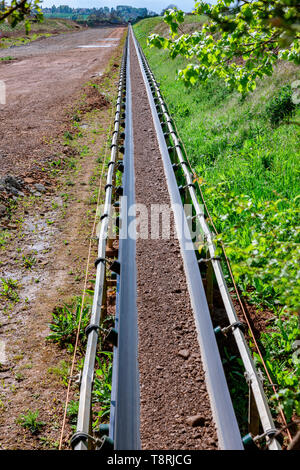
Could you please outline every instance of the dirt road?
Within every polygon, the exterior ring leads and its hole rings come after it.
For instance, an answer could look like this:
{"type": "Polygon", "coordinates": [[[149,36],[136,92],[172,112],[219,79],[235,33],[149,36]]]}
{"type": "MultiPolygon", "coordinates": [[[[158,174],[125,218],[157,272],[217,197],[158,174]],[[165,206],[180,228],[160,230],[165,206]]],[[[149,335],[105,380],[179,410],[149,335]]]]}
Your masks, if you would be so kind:
{"type": "Polygon", "coordinates": [[[6,86],[6,105],[0,105],[0,176],[10,173],[17,175],[25,175],[32,170],[33,166],[41,163],[49,151],[45,143],[55,136],[64,119],[67,105],[79,89],[80,85],[94,76],[103,73],[108,62],[124,31],[124,28],[99,28],[55,36],[33,42],[27,45],[0,50],[0,57],[12,56],[16,61],[0,63],[0,80],[4,81],[6,86]]]}

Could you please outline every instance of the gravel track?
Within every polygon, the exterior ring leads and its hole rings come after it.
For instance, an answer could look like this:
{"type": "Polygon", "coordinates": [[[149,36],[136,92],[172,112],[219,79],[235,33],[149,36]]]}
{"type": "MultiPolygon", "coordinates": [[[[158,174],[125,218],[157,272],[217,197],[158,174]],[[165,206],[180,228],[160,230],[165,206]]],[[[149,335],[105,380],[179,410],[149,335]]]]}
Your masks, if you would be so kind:
{"type": "MultiPolygon", "coordinates": [[[[141,394],[141,440],[143,449],[199,449],[211,450],[219,448],[205,381],[205,375],[202,366],[199,347],[178,240],[174,236],[174,219],[171,215],[171,239],[147,240],[137,239],[137,303],[138,309],[140,390],[141,394]]],[[[131,75],[133,95],[133,122],[136,184],[136,203],[146,205],[150,214],[151,204],[171,204],[164,173],[163,166],[146,91],[132,39],[131,40],[131,75]]]]}

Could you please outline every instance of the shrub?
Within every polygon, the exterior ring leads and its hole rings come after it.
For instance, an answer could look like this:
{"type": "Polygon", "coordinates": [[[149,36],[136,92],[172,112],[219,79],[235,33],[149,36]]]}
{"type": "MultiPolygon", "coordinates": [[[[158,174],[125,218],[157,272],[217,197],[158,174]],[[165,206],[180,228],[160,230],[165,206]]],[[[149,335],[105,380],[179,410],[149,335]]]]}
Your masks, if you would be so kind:
{"type": "Polygon", "coordinates": [[[296,108],[296,104],[292,100],[292,90],[290,85],[287,85],[280,88],[276,95],[270,100],[266,108],[266,113],[272,125],[274,126],[278,125],[287,118],[293,115],[296,108]]]}

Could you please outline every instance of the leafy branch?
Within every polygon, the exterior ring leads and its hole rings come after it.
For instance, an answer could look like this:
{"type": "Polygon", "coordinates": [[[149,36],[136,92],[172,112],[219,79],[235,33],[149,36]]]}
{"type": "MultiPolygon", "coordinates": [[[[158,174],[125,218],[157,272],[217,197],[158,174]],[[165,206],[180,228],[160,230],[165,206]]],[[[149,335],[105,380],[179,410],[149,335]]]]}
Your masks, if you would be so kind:
{"type": "Polygon", "coordinates": [[[26,33],[30,32],[30,15],[34,14],[37,21],[42,21],[43,17],[42,11],[39,5],[40,0],[24,0],[16,1],[18,0],[13,0],[7,5],[4,0],[0,4],[0,23],[4,21],[8,21],[13,28],[20,22],[25,20],[25,25],[26,33]]]}
{"type": "Polygon", "coordinates": [[[200,30],[190,34],[184,34],[181,26],[184,22],[185,16],[183,12],[174,8],[166,11],[164,15],[164,20],[170,28],[170,37],[168,38],[153,34],[148,38],[148,45],[168,50],[171,59],[180,55],[189,60],[195,61],[189,64],[182,70],[178,74],[185,84],[192,85],[199,81],[205,81],[213,76],[217,76],[225,81],[229,87],[238,89],[243,94],[255,89],[257,79],[272,75],[274,66],[280,59],[291,61],[298,65],[300,64],[300,7],[297,0],[266,0],[240,1],[236,4],[231,0],[218,0],[217,5],[210,5],[201,1],[196,3],[194,15],[204,15],[206,19],[200,30]]]}

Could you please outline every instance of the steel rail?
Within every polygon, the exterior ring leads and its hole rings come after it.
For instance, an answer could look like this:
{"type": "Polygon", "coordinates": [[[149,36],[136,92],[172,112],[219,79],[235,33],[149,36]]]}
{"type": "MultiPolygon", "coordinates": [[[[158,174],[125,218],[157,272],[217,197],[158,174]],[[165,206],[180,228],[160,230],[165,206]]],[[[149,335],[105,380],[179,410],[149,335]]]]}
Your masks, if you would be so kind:
{"type": "MultiPolygon", "coordinates": [[[[200,206],[194,185],[193,177],[188,168],[188,165],[184,157],[179,139],[173,126],[172,121],[160,91],[159,86],[151,70],[147,60],[140,46],[135,38],[137,48],[140,54],[142,63],[145,70],[145,75],[152,86],[151,94],[154,103],[154,96],[164,118],[163,124],[167,125],[169,136],[172,138],[177,157],[183,171],[187,185],[188,190],[207,244],[216,279],[230,325],[232,325],[239,321],[227,286],[220,261],[216,255],[216,248],[213,240],[214,238],[206,221],[205,214],[200,206]]],[[[232,332],[242,360],[244,364],[246,379],[252,390],[264,434],[274,430],[275,427],[260,377],[259,377],[243,332],[238,328],[234,328],[232,332]]],[[[270,450],[280,450],[281,446],[277,440],[267,436],[266,439],[270,450]]]]}
{"type": "Polygon", "coordinates": [[[175,224],[179,240],[190,297],[193,310],[198,339],[211,407],[213,417],[217,432],[219,448],[223,450],[240,450],[244,449],[239,429],[228,388],[210,315],[203,284],[197,262],[195,251],[191,249],[192,243],[187,221],[182,204],[179,190],[171,163],[168,150],[158,115],[153,96],[143,63],[141,52],[131,26],[130,33],[133,39],[139,63],[147,93],[157,137],[162,157],[163,164],[175,220],[175,224]]]}
{"type": "MultiPolygon", "coordinates": [[[[92,390],[93,386],[95,362],[98,343],[98,334],[100,326],[101,310],[103,301],[105,273],[106,268],[105,263],[106,245],[108,237],[109,226],[112,208],[113,180],[117,155],[118,155],[118,143],[120,127],[122,99],[125,79],[125,52],[123,55],[120,73],[113,134],[112,138],[110,162],[108,163],[107,180],[105,197],[104,212],[101,217],[101,224],[98,243],[98,261],[96,267],[96,276],[93,303],[89,327],[87,329],[88,338],[84,363],[81,379],[80,390],[79,407],[76,432],[71,440],[72,446],[74,450],[86,450],[91,448],[92,439],[91,432],[91,422],[92,390]]],[[[124,50],[126,50],[126,44],[124,50]]]]}

